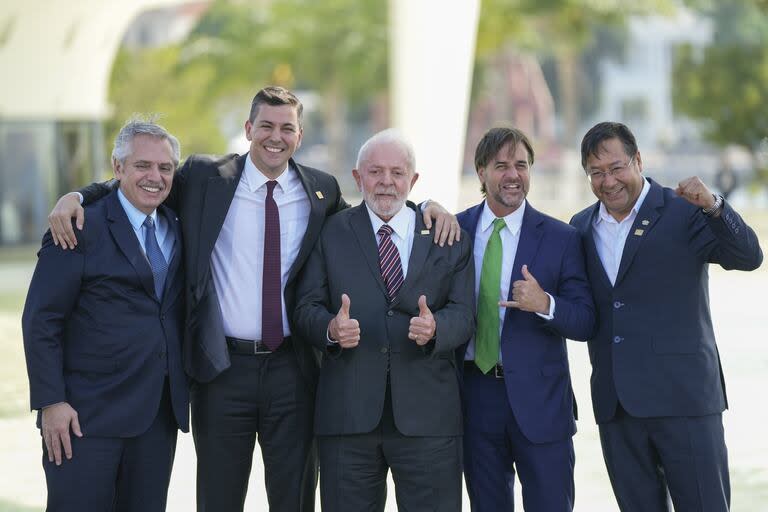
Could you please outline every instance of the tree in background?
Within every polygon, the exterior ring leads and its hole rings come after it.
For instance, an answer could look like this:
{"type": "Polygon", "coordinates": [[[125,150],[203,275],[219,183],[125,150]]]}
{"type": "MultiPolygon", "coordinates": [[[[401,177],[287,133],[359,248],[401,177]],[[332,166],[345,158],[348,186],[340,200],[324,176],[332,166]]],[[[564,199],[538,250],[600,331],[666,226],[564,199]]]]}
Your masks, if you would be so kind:
{"type": "Polygon", "coordinates": [[[674,104],[677,110],[701,122],[705,137],[715,145],[741,144],[751,149],[754,156],[756,175],[763,183],[768,182],[768,161],[760,157],[768,144],[768,117],[765,113],[768,102],[768,11],[768,0],[721,0],[717,2],[697,2],[699,8],[713,20],[715,30],[712,45],[698,53],[689,47],[683,47],[675,57],[674,78],[675,87],[674,104]]]}

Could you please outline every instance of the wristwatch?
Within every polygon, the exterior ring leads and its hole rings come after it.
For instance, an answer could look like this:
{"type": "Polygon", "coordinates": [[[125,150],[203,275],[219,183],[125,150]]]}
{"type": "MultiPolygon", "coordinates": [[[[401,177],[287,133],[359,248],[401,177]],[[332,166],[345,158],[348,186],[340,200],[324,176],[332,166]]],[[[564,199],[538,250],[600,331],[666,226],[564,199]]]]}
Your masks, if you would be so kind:
{"type": "Polygon", "coordinates": [[[702,212],[705,216],[710,217],[716,213],[722,208],[724,201],[723,195],[717,195],[713,194],[715,201],[712,207],[706,209],[702,209],[702,212]]]}

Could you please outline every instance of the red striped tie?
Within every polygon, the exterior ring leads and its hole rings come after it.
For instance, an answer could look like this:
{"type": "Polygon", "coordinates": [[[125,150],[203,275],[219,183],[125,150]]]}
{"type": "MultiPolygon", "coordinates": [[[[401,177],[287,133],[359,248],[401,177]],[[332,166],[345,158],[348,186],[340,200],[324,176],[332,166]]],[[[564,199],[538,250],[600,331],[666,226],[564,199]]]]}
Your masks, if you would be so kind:
{"type": "Polygon", "coordinates": [[[379,245],[379,258],[381,274],[385,284],[390,302],[394,299],[404,280],[403,272],[399,253],[391,238],[394,229],[385,223],[377,232],[380,238],[379,245]]]}

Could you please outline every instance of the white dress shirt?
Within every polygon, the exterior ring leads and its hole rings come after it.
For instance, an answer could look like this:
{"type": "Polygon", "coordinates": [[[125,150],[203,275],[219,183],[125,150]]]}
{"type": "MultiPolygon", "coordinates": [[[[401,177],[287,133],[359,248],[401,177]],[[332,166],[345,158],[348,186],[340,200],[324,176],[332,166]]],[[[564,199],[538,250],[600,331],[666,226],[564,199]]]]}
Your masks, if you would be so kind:
{"type": "MultiPolygon", "coordinates": [[[[398,213],[396,214],[386,223],[394,230],[390,237],[399,252],[404,279],[407,275],[408,265],[414,237],[415,221],[415,211],[404,205],[398,213]]],[[[366,203],[366,208],[368,212],[376,239],[379,245],[381,241],[377,233],[385,222],[372,211],[366,203]]]]}
{"type": "Polygon", "coordinates": [[[645,179],[643,188],[629,215],[620,222],[610,215],[601,201],[598,214],[593,221],[593,231],[596,248],[606,273],[612,285],[615,285],[626,239],[642,204],[650,189],[650,183],[645,179]]]}
{"type": "MultiPolygon", "coordinates": [[[[523,219],[527,201],[524,201],[518,209],[503,218],[507,226],[499,232],[502,244],[502,255],[501,276],[499,294],[499,300],[508,300],[511,282],[511,276],[519,243],[523,219]]],[[[475,296],[478,297],[484,255],[488,241],[493,231],[493,223],[497,218],[485,202],[475,233],[473,252],[475,264],[475,296]]],[[[465,360],[474,360],[475,338],[473,337],[469,342],[465,356],[465,360]]],[[[555,311],[555,299],[550,295],[550,309],[548,315],[537,313],[541,318],[552,319],[555,311]]],[[[499,336],[502,330],[507,307],[499,307],[499,336]]],[[[500,346],[499,361],[502,361],[500,346]]],[[[524,262],[529,266],[531,262],[524,262]]]]}
{"type": "MultiPolygon", "coordinates": [[[[222,228],[214,247],[211,260],[213,277],[223,317],[224,335],[252,340],[261,340],[264,227],[264,207],[267,191],[266,183],[269,179],[256,168],[249,156],[222,228]]],[[[310,211],[310,201],[295,169],[288,167],[276,180],[273,196],[279,210],[281,250],[281,291],[284,291],[289,272],[298,254],[308,223],[310,211]]],[[[290,332],[284,297],[282,292],[283,336],[289,336],[290,332]]]]}
{"type": "MultiPolygon", "coordinates": [[[[143,224],[148,215],[135,207],[127,198],[120,189],[117,190],[118,198],[138,239],[141,248],[146,258],[146,249],[145,245],[146,229],[143,224]]],[[[166,263],[170,263],[171,255],[172,257],[175,241],[175,234],[169,227],[166,219],[161,215],[157,215],[157,210],[154,210],[149,216],[152,218],[155,225],[155,234],[158,244],[165,259],[166,263]]]]}

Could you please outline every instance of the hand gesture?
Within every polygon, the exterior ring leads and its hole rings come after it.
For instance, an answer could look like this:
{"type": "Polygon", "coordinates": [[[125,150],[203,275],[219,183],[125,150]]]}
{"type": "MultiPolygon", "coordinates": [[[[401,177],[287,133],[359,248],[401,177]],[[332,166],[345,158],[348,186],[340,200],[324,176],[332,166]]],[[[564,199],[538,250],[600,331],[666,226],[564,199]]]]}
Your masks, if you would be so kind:
{"type": "Polygon", "coordinates": [[[411,317],[409,329],[409,339],[414,340],[420,346],[426,345],[435,335],[436,325],[432,312],[427,305],[426,296],[421,294],[418,301],[419,309],[419,317],[411,317]]]}
{"type": "Polygon", "coordinates": [[[696,176],[681,180],[675,191],[677,195],[683,198],[692,204],[703,209],[708,209],[714,206],[715,198],[711,190],[696,176]]]}
{"type": "Polygon", "coordinates": [[[433,218],[435,222],[435,230],[434,243],[439,244],[442,248],[447,240],[448,245],[452,245],[454,241],[460,241],[461,229],[456,217],[443,208],[440,204],[434,201],[429,201],[423,213],[423,220],[427,229],[431,229],[433,218]]]}
{"type": "Polygon", "coordinates": [[[328,330],[330,338],[335,341],[343,348],[353,348],[358,345],[360,338],[360,330],[358,320],[350,318],[350,299],[347,294],[342,294],[342,304],[337,315],[333,318],[329,324],[328,330]]]}
{"type": "Polygon", "coordinates": [[[84,222],[84,209],[80,204],[79,199],[76,193],[68,193],[61,197],[57,202],[54,208],[48,216],[49,225],[52,237],[55,245],[60,245],[64,249],[74,249],[77,244],[77,240],[72,227],[71,219],[76,217],[76,224],[78,229],[82,230],[84,222]]]}
{"type": "Polygon", "coordinates": [[[522,265],[522,272],[523,279],[513,282],[512,301],[500,301],[499,305],[503,307],[510,307],[519,309],[524,311],[545,314],[549,314],[550,302],[549,295],[542,289],[537,281],[534,277],[528,270],[527,265],[522,265]]]}
{"type": "Polygon", "coordinates": [[[55,462],[57,466],[62,464],[62,446],[67,459],[72,459],[72,451],[70,435],[70,427],[75,436],[82,437],[82,433],[79,424],[77,412],[66,402],[62,402],[42,409],[41,428],[49,462],[55,462]]]}

